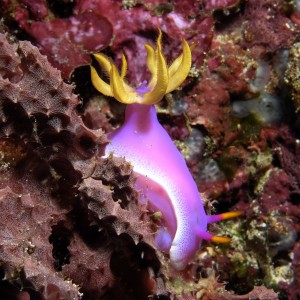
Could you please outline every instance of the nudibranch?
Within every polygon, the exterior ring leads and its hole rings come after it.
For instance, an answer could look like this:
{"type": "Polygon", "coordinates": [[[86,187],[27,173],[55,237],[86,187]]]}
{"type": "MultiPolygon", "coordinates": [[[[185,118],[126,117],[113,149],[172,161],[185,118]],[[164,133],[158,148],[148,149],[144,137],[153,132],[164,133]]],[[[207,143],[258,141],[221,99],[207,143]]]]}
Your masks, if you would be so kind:
{"type": "Polygon", "coordinates": [[[134,172],[137,176],[136,188],[141,191],[141,200],[148,200],[152,211],[161,211],[164,226],[156,234],[157,247],[163,251],[169,252],[171,264],[179,270],[184,268],[200,247],[202,239],[218,242],[227,242],[231,239],[227,237],[213,236],[207,232],[207,224],[240,215],[242,212],[232,212],[211,216],[206,215],[196,184],[189,170],[183,157],[172,141],[168,134],[158,121],[154,104],[158,103],[165,95],[179,87],[187,77],[191,66],[191,49],[185,39],[182,43],[183,50],[181,55],[168,67],[162,52],[161,41],[162,35],[160,30],[156,50],[150,44],[145,44],[147,55],[147,65],[151,74],[151,78],[148,84],[144,82],[136,89],[128,85],[125,81],[127,66],[126,58],[122,54],[122,66],[120,74],[115,64],[108,57],[101,53],[93,54],[101,69],[109,76],[109,84],[100,78],[95,68],[91,65],[91,75],[92,83],[99,92],[107,96],[113,97],[123,103],[127,104],[124,124],[119,128],[108,134],[110,141],[105,150],[105,155],[113,155],[119,157],[123,157],[132,164],[134,172]]]}

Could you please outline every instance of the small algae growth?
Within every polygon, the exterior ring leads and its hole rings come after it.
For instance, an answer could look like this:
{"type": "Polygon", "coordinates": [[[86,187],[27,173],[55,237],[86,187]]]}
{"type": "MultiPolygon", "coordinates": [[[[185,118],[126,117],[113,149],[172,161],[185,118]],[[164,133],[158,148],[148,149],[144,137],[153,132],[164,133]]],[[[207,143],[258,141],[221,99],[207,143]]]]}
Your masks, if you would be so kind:
{"type": "Polygon", "coordinates": [[[289,61],[287,69],[285,73],[285,80],[286,84],[290,87],[291,96],[295,107],[296,112],[299,112],[300,108],[300,67],[299,69],[300,61],[300,43],[295,43],[297,44],[294,44],[290,51],[290,61],[289,61]]]}
{"type": "Polygon", "coordinates": [[[258,172],[269,168],[272,162],[273,158],[273,157],[271,152],[267,150],[268,151],[257,153],[258,152],[253,152],[253,153],[248,159],[247,168],[249,172],[252,176],[257,176],[257,174],[258,172]]]}
{"type": "Polygon", "coordinates": [[[0,140],[0,172],[4,172],[13,167],[17,165],[17,164],[25,155],[25,149],[23,149],[21,145],[18,145],[11,141],[7,139],[8,140],[2,139],[4,140],[0,140]]]}
{"type": "Polygon", "coordinates": [[[231,264],[230,271],[230,278],[238,278],[237,283],[232,283],[226,287],[237,291],[242,294],[250,290],[256,285],[263,285],[269,288],[279,289],[279,284],[285,283],[289,284],[293,279],[293,273],[289,259],[285,259],[283,254],[289,252],[296,239],[296,233],[292,230],[288,220],[274,211],[268,216],[261,218],[257,216],[248,222],[241,220],[230,221],[218,225],[218,230],[232,237],[232,241],[230,245],[221,245],[215,246],[216,258],[225,253],[229,259],[231,264]],[[281,255],[278,255],[279,251],[281,255]]]}
{"type": "Polygon", "coordinates": [[[289,253],[291,247],[294,243],[296,238],[295,232],[291,228],[290,224],[286,218],[273,211],[271,214],[263,219],[254,219],[249,223],[249,227],[247,231],[248,243],[257,260],[258,263],[263,274],[263,282],[265,286],[278,289],[278,283],[291,283],[293,279],[293,273],[291,269],[291,264],[289,259],[284,258],[284,253],[289,253]],[[278,251],[282,253],[282,256],[277,256],[278,251]]]}
{"type": "Polygon", "coordinates": [[[238,134],[237,142],[248,142],[256,141],[259,137],[262,128],[262,124],[259,120],[255,114],[250,114],[244,118],[240,119],[236,119],[232,120],[231,126],[232,130],[237,132],[238,134]]]}

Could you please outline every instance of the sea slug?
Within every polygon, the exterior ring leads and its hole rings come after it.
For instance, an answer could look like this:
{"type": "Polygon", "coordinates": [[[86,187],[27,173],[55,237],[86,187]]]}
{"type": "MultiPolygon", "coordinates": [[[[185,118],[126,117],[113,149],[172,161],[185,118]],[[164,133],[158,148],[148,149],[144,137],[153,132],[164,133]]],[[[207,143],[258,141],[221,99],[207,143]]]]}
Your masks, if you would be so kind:
{"type": "Polygon", "coordinates": [[[227,218],[238,216],[242,212],[232,212],[214,216],[207,216],[204,209],[195,181],[190,173],[183,157],[172,141],[170,137],[158,121],[154,104],[158,102],[168,93],[179,87],[188,75],[191,65],[191,49],[187,42],[183,40],[183,53],[168,67],[162,53],[161,44],[162,35],[159,31],[156,50],[148,44],[144,45],[147,52],[147,64],[151,74],[151,78],[148,84],[144,82],[135,90],[124,81],[126,74],[127,64],[124,54],[122,58],[122,65],[121,74],[108,57],[100,53],[93,55],[101,67],[107,74],[111,82],[107,83],[100,78],[95,68],[91,65],[91,74],[92,82],[98,91],[107,96],[115,97],[118,101],[127,104],[124,124],[119,128],[108,134],[110,142],[106,148],[106,155],[112,154],[119,157],[125,157],[132,165],[137,177],[136,188],[141,190],[141,200],[149,200],[152,210],[162,212],[164,227],[159,230],[156,236],[157,247],[165,252],[169,252],[171,264],[177,269],[183,269],[194,255],[199,248],[203,239],[219,242],[227,242],[231,239],[225,237],[213,236],[207,232],[207,224],[227,218]]]}

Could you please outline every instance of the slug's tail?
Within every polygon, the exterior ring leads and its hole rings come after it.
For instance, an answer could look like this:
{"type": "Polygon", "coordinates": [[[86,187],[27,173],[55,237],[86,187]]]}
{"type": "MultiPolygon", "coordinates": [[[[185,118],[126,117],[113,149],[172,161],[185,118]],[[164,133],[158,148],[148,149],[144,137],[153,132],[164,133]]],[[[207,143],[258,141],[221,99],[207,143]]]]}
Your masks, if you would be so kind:
{"type": "MultiPolygon", "coordinates": [[[[229,212],[217,215],[207,216],[207,222],[210,223],[218,222],[219,221],[232,218],[237,217],[243,214],[245,212],[239,211],[235,211],[237,212],[229,212]]],[[[228,237],[216,236],[211,234],[205,231],[200,231],[196,234],[202,239],[218,243],[229,243],[231,240],[232,239],[228,237]]]]}

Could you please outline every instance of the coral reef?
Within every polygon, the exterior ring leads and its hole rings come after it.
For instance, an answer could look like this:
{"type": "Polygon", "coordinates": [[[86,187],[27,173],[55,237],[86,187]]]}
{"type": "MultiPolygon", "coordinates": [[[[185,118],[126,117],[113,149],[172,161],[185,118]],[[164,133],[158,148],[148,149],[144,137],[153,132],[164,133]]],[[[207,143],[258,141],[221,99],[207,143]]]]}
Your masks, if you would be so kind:
{"type": "Polygon", "coordinates": [[[300,225],[299,116],[299,1],[293,0],[220,0],[174,1],[54,0],[1,0],[0,43],[0,226],[0,299],[148,299],[266,299],[295,300],[300,297],[299,242],[300,225]],[[245,217],[211,226],[208,231],[221,235],[225,233],[232,238],[231,244],[222,246],[205,242],[185,270],[176,272],[169,264],[169,257],[156,249],[153,237],[161,221],[159,213],[153,214],[138,201],[139,195],[133,188],[135,177],[125,158],[101,157],[109,140],[105,133],[122,124],[123,107],[106,97],[100,96],[92,86],[89,75],[90,53],[103,51],[121,66],[123,51],[129,63],[126,79],[136,87],[150,75],[145,64],[144,43],[155,44],[158,26],[163,32],[164,55],[169,62],[180,54],[182,38],[195,45],[192,54],[192,68],[183,86],[165,97],[157,107],[158,118],[184,155],[200,191],[207,214],[218,214],[231,210],[245,210],[245,217]]]}

